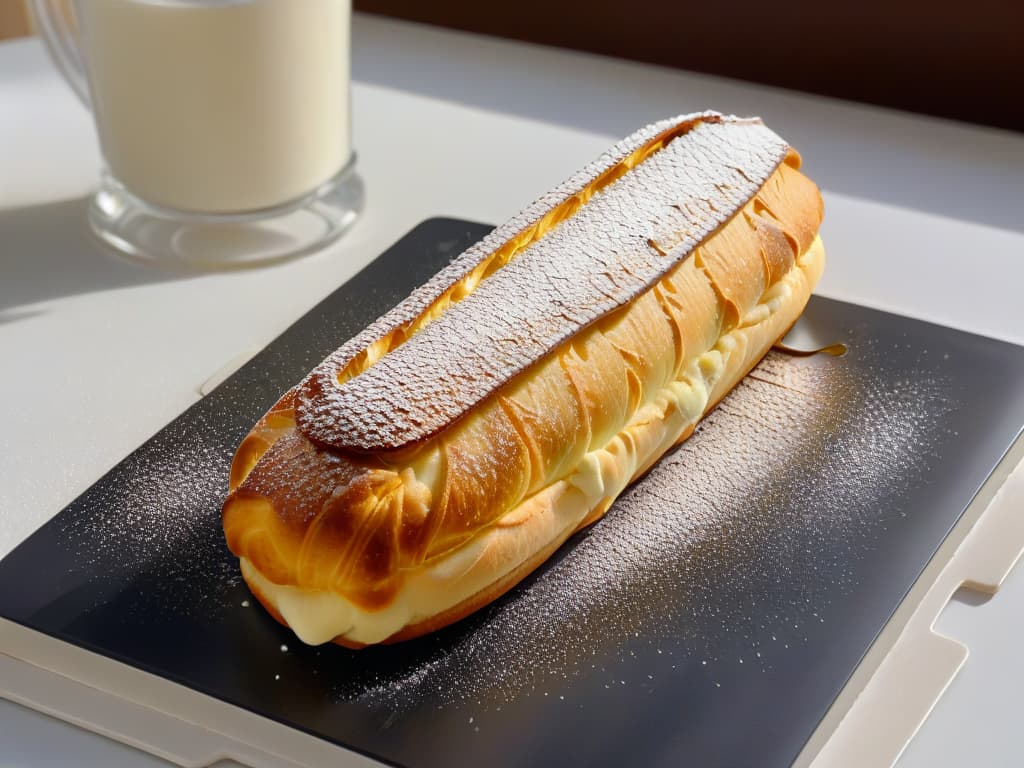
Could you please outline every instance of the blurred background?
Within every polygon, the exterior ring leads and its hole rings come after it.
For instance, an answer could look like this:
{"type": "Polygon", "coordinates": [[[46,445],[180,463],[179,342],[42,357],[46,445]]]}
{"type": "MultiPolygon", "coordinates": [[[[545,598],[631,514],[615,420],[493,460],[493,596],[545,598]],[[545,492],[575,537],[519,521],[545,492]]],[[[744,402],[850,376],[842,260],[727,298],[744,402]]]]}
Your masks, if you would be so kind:
{"type": "MultiPolygon", "coordinates": [[[[680,2],[644,3],[592,0],[584,5],[546,0],[431,0],[354,0],[356,10],[459,29],[753,81],[938,116],[1024,131],[1024,102],[1019,95],[1024,76],[1024,2],[1014,0],[866,0],[854,3],[825,0],[732,0],[728,2],[680,2]]],[[[22,0],[0,0],[0,39],[31,34],[31,25],[22,0]]]]}

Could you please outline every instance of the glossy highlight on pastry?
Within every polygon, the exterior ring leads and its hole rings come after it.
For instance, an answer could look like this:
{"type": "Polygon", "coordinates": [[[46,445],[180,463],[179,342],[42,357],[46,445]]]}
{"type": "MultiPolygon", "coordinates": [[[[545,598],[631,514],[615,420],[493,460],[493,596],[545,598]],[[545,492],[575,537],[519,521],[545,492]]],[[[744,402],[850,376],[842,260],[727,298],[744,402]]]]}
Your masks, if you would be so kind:
{"type": "Polygon", "coordinates": [[[237,450],[223,516],[225,533],[250,588],[263,605],[307,643],[338,642],[351,648],[415,637],[456,621],[504,593],[547,559],[574,532],[598,520],[627,485],[691,433],[697,422],[754,366],[800,315],[825,263],[818,231],[823,210],[817,187],[800,172],[800,156],[759,121],[702,112],[642,128],[469,249],[413,294],[339,349],[289,392],[259,421],[237,450]]]}

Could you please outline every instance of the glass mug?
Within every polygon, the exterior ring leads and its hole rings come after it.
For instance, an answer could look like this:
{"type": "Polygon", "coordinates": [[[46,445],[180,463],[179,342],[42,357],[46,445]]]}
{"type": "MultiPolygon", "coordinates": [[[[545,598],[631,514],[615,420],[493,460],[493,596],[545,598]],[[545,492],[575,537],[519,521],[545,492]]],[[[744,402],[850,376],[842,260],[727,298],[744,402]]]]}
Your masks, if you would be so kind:
{"type": "Polygon", "coordinates": [[[349,81],[351,0],[31,0],[37,24],[60,71],[94,116],[105,167],[89,211],[90,226],[102,240],[133,257],[162,262],[221,267],[249,266],[307,253],[338,237],[355,219],[363,205],[363,184],[355,172],[351,146],[349,81]]]}

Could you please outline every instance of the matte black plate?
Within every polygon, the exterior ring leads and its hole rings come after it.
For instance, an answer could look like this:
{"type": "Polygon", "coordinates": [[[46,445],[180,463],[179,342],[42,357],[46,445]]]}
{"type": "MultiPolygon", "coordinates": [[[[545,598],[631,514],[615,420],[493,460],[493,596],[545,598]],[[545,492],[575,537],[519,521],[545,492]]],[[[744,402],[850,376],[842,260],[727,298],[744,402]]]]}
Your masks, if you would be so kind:
{"type": "Polygon", "coordinates": [[[602,522],[574,539],[532,577],[497,603],[444,632],[411,643],[353,653],[337,646],[305,647],[252,602],[222,541],[219,510],[233,449],[267,407],[316,363],[489,229],[483,225],[441,219],[426,221],[304,317],[228,381],[162,430],[0,563],[0,616],[133,665],[363,753],[408,766],[632,765],[783,766],[792,761],[894,609],[1024,425],[1024,348],[834,301],[813,299],[799,327],[822,343],[846,342],[850,351],[843,357],[770,355],[684,445],[623,496],[602,522]]]}

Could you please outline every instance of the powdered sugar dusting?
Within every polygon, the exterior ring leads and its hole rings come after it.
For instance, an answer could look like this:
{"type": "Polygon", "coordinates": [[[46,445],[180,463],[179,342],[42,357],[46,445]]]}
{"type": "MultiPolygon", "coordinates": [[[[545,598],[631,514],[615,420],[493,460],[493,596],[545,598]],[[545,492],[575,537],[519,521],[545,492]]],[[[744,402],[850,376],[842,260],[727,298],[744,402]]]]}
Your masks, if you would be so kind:
{"type": "Polygon", "coordinates": [[[147,563],[148,578],[133,589],[136,611],[152,607],[158,612],[172,611],[185,615],[223,609],[230,604],[229,590],[242,581],[236,563],[223,557],[224,547],[217,506],[209,504],[210,490],[223,487],[230,462],[217,439],[214,425],[198,418],[187,430],[180,420],[166,428],[175,435],[173,452],[136,452],[115,469],[115,480],[94,485],[80,505],[92,513],[59,517],[63,526],[62,539],[74,550],[78,565],[101,578],[111,563],[147,563]]]}
{"type": "Polygon", "coordinates": [[[334,376],[373,342],[414,321],[449,288],[468,274],[510,239],[537,223],[548,213],[567,201],[609,169],[620,163],[632,153],[665,131],[702,120],[736,122],[737,118],[723,116],[715,112],[707,111],[664,120],[642,128],[612,147],[567,180],[532,203],[511,219],[494,229],[468,248],[392,308],[350,339],[333,353],[305,379],[305,386],[333,387],[334,376]]]}
{"type": "Polygon", "coordinates": [[[592,322],[639,295],[667,273],[757,192],[787,154],[787,144],[758,122],[701,121],[611,185],[414,336],[354,378],[339,385],[333,378],[339,368],[337,355],[327,360],[300,389],[298,413],[299,429],[319,444],[364,451],[389,450],[424,439],[438,432],[515,376],[592,322]]]}

